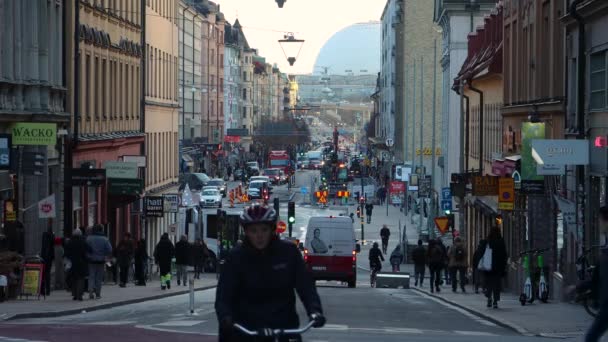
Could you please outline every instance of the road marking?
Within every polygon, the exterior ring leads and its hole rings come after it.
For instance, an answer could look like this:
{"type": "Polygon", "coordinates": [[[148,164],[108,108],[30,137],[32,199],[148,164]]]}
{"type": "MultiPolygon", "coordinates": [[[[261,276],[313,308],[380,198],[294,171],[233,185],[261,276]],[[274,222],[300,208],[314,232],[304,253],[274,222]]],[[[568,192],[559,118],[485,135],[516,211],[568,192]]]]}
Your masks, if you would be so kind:
{"type": "Polygon", "coordinates": [[[109,326],[128,325],[136,323],[135,321],[98,321],[96,322],[90,322],[80,323],[83,325],[90,325],[109,326]]]}
{"type": "Polygon", "coordinates": [[[154,324],[154,326],[160,326],[179,327],[189,327],[206,322],[205,320],[199,321],[189,320],[186,320],[182,321],[169,321],[157,324],[154,324]]]}
{"type": "Polygon", "coordinates": [[[453,332],[460,335],[479,336],[498,336],[495,334],[487,332],[473,331],[455,331],[453,332]]]}
{"type": "Polygon", "coordinates": [[[330,330],[336,330],[345,331],[349,329],[348,325],[329,324],[327,324],[321,329],[330,330]]]}
{"type": "Polygon", "coordinates": [[[475,315],[463,309],[448,303],[419,291],[414,292],[425,298],[433,301],[444,306],[456,311],[471,319],[476,321],[481,324],[490,327],[496,327],[498,326],[494,323],[475,315]]]}
{"type": "Polygon", "coordinates": [[[0,342],[45,342],[47,341],[37,340],[32,340],[17,338],[6,337],[0,336],[0,342]]]}

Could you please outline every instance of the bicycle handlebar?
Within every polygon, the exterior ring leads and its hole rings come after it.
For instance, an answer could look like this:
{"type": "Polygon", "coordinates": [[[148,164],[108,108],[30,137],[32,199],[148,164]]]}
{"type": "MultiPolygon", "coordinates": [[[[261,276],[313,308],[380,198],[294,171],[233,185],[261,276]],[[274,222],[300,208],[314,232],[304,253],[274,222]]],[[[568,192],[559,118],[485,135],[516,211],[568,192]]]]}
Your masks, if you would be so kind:
{"type": "Polygon", "coordinates": [[[519,256],[522,256],[528,254],[541,254],[548,251],[552,249],[551,247],[547,247],[549,248],[538,249],[534,249],[523,251],[519,253],[519,256]]]}
{"type": "Polygon", "coordinates": [[[266,337],[280,336],[292,334],[300,334],[304,333],[310,329],[311,329],[314,323],[312,319],[308,324],[301,328],[295,329],[269,329],[271,328],[262,329],[265,333],[262,335],[257,331],[252,331],[248,329],[237,323],[233,325],[236,329],[250,336],[265,336],[266,337]]]}

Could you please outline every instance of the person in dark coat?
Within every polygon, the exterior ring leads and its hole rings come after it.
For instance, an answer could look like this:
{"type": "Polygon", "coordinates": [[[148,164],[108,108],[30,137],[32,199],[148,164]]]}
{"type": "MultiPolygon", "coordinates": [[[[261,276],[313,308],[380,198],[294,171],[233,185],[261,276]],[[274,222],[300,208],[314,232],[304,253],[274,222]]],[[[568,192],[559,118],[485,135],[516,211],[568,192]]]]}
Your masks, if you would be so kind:
{"type": "Polygon", "coordinates": [[[423,286],[424,279],[427,260],[427,252],[423,245],[423,241],[418,239],[418,246],[414,249],[412,253],[412,257],[414,264],[415,270],[414,268],[415,274],[415,286],[423,286]]]}
{"type": "MultiPolygon", "coordinates": [[[[256,204],[245,209],[239,220],[246,235],[243,246],[237,246],[231,250],[221,271],[216,294],[215,309],[220,327],[219,342],[275,341],[271,338],[253,338],[243,335],[234,329],[234,323],[238,323],[247,328],[256,331],[264,328],[277,329],[293,329],[299,327],[299,318],[296,309],[296,291],[306,311],[313,323],[313,327],[322,327],[325,323],[321,302],[311,275],[307,269],[301,254],[293,243],[280,240],[276,233],[277,215],[273,208],[263,205],[256,204]]],[[[301,336],[297,335],[283,336],[279,341],[301,341],[301,336]]]]}
{"type": "MultiPolygon", "coordinates": [[[[367,203],[365,206],[366,213],[367,219],[367,223],[369,224],[371,223],[371,219],[373,211],[373,207],[374,207],[372,203],[367,203]]],[[[386,255],[386,250],[385,253],[386,255]]]]}
{"type": "Polygon", "coordinates": [[[52,228],[49,227],[47,231],[42,234],[42,242],[40,256],[43,260],[44,264],[43,277],[42,291],[46,296],[50,295],[51,289],[51,267],[52,267],[55,255],[54,250],[54,243],[55,237],[52,228]]]}
{"type": "Polygon", "coordinates": [[[125,287],[128,282],[130,268],[134,253],[134,243],[129,232],[126,232],[123,239],[119,244],[116,250],[117,262],[120,269],[119,273],[120,281],[120,287],[125,287]]]}
{"type": "Polygon", "coordinates": [[[160,272],[161,289],[164,290],[166,288],[170,289],[171,285],[171,261],[174,255],[174,248],[173,244],[169,239],[168,233],[164,233],[156,247],[154,254],[155,262],[159,266],[160,272]]]}
{"type": "Polygon", "coordinates": [[[498,308],[498,304],[500,298],[502,279],[506,274],[507,261],[508,257],[505,242],[501,234],[500,227],[494,226],[491,230],[487,238],[487,242],[481,247],[484,252],[488,245],[492,250],[492,270],[483,272],[486,288],[487,307],[491,307],[498,308]]]}
{"type": "Polygon", "coordinates": [[[179,242],[176,243],[175,248],[175,254],[177,274],[176,273],[177,283],[178,286],[183,283],[183,286],[187,286],[187,268],[190,263],[190,244],[187,239],[187,235],[182,235],[179,242]]]}
{"type": "Polygon", "coordinates": [[[87,256],[88,246],[82,235],[82,231],[79,229],[75,229],[72,234],[71,238],[67,244],[65,250],[65,256],[71,261],[70,275],[73,300],[83,301],[83,297],[85,277],[88,275],[88,267],[87,256]]]}
{"type": "Polygon", "coordinates": [[[441,275],[441,271],[443,268],[445,263],[446,253],[443,247],[438,244],[437,240],[429,240],[427,260],[430,272],[430,286],[431,292],[440,292],[441,275]]]}
{"type": "Polygon", "coordinates": [[[208,249],[205,243],[201,239],[197,239],[193,248],[193,259],[195,270],[195,274],[194,279],[200,279],[200,274],[203,273],[206,260],[209,255],[208,249]]]}
{"type": "Polygon", "coordinates": [[[478,269],[479,263],[484,253],[487,240],[483,239],[479,241],[478,246],[475,251],[473,255],[473,266],[472,264],[473,272],[473,279],[475,291],[477,295],[479,292],[480,286],[485,294],[485,287],[483,284],[483,272],[478,269]]]}
{"type": "Polygon", "coordinates": [[[147,265],[149,257],[146,248],[146,240],[142,239],[138,241],[134,256],[135,267],[135,271],[136,285],[139,286],[146,286],[146,276],[145,272],[147,265]]]}

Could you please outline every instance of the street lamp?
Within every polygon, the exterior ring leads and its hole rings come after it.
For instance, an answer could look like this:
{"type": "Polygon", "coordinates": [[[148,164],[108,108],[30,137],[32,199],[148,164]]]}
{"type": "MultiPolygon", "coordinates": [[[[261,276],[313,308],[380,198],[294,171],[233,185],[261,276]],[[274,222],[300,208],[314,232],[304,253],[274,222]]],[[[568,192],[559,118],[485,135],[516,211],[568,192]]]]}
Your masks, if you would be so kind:
{"type": "Polygon", "coordinates": [[[289,62],[290,66],[293,66],[296,60],[300,53],[302,47],[305,40],[300,40],[295,38],[294,34],[290,32],[284,35],[284,39],[277,40],[280,44],[285,56],[289,62]]]}
{"type": "Polygon", "coordinates": [[[278,5],[279,8],[283,8],[284,3],[288,0],[275,0],[278,5]]]}

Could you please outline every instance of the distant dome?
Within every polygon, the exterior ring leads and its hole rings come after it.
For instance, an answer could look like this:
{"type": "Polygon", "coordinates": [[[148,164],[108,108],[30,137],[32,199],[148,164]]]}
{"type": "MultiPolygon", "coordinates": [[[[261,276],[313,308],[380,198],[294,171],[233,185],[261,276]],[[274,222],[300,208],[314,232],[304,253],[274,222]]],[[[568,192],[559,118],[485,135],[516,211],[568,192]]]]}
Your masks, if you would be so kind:
{"type": "Polygon", "coordinates": [[[313,74],[321,74],[325,71],[324,67],[329,67],[328,74],[341,75],[352,73],[356,75],[363,74],[375,74],[380,71],[381,49],[381,22],[372,21],[372,22],[354,24],[334,34],[324,45],[321,49],[317,57],[313,74]]]}

